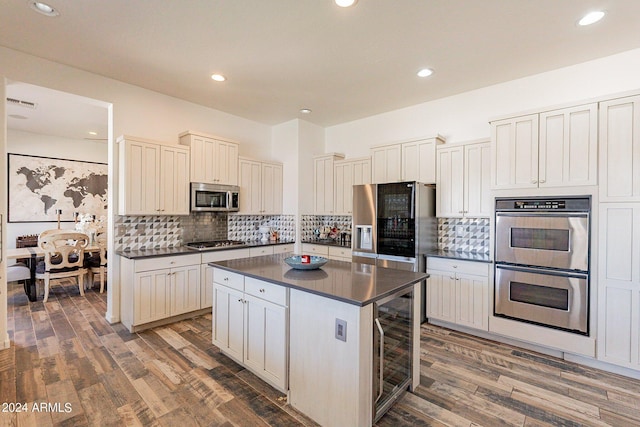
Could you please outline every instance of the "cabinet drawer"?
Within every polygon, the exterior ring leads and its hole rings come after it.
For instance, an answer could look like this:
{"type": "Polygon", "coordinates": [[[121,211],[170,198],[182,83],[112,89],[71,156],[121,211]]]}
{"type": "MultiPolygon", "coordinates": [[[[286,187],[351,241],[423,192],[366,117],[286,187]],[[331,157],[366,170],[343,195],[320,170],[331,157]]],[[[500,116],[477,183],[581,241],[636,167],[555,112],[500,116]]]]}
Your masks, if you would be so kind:
{"type": "Polygon", "coordinates": [[[244,291],[244,276],[242,275],[214,267],[213,272],[213,282],[235,289],[239,291],[244,291]]]}
{"type": "Polygon", "coordinates": [[[270,255],[274,253],[273,251],[273,247],[271,246],[266,246],[264,247],[254,247],[250,248],[250,256],[252,257],[266,255],[270,255]]]}
{"type": "Polygon", "coordinates": [[[461,273],[488,277],[489,273],[489,264],[484,262],[464,261],[451,259],[432,257],[427,257],[427,272],[430,270],[436,270],[461,273]]]}
{"type": "Polygon", "coordinates": [[[303,244],[302,246],[302,250],[303,254],[311,254],[321,256],[328,256],[329,254],[329,246],[318,245],[310,244],[303,244]]]}
{"type": "Polygon", "coordinates": [[[338,247],[329,247],[328,254],[330,257],[351,258],[352,254],[350,248],[338,247]]]}
{"type": "Polygon", "coordinates": [[[198,252],[197,254],[179,255],[168,257],[159,257],[139,259],[135,260],[135,272],[139,272],[162,269],[180,267],[191,265],[197,265],[201,263],[201,256],[198,252]]]}
{"type": "Polygon", "coordinates": [[[285,286],[281,286],[270,283],[252,278],[246,276],[245,281],[245,293],[249,294],[254,296],[274,303],[283,306],[287,306],[287,289],[285,286]]]}
{"type": "Polygon", "coordinates": [[[246,258],[250,257],[250,250],[247,248],[241,248],[243,249],[223,250],[206,251],[202,253],[202,263],[204,264],[217,261],[237,259],[242,258],[246,258]]]}
{"type": "Polygon", "coordinates": [[[294,244],[285,244],[281,245],[275,245],[273,248],[273,253],[276,254],[292,252],[294,251],[294,244]]]}

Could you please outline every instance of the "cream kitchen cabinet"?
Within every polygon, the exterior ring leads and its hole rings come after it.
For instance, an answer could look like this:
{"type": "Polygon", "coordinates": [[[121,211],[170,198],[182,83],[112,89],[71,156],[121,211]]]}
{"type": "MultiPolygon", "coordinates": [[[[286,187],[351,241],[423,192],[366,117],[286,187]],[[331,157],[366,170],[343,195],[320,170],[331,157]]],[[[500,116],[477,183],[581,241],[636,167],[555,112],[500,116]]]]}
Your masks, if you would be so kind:
{"type": "Polygon", "coordinates": [[[130,136],[121,136],[117,141],[119,145],[119,215],[189,215],[189,149],[181,146],[174,146],[130,136]]]}
{"type": "Polygon", "coordinates": [[[240,182],[240,208],[239,213],[244,214],[249,214],[272,215],[282,213],[283,184],[283,173],[282,164],[278,163],[258,161],[241,157],[239,158],[240,182]]]}
{"type": "Polygon", "coordinates": [[[628,368],[640,370],[640,203],[601,203],[599,209],[599,230],[600,240],[598,278],[598,308],[597,359],[628,368]]]}
{"type": "Polygon", "coordinates": [[[597,160],[598,140],[597,103],[589,104],[501,120],[491,122],[492,142],[492,188],[497,189],[540,188],[597,185],[597,160]]]}
{"type": "Polygon", "coordinates": [[[430,276],[427,282],[427,317],[471,328],[488,331],[489,309],[489,264],[478,262],[456,260],[432,257],[427,257],[427,272],[430,276]]]}
{"type": "Polygon", "coordinates": [[[478,141],[478,142],[438,148],[437,153],[437,177],[436,182],[437,190],[436,216],[441,217],[490,217],[492,212],[490,188],[491,147],[489,141],[478,141]]]}
{"type": "Polygon", "coordinates": [[[239,147],[238,143],[227,141],[217,137],[195,132],[187,131],[179,135],[180,144],[186,145],[190,147],[190,181],[201,183],[219,184],[238,185],[238,157],[239,147]]]}
{"type": "Polygon", "coordinates": [[[352,258],[352,253],[351,248],[346,247],[332,246],[328,246],[328,258],[330,259],[342,261],[346,261],[350,262],[352,258]]]}
{"type": "Polygon", "coordinates": [[[289,253],[294,251],[295,245],[292,243],[288,244],[282,244],[274,245],[273,248],[273,253],[276,254],[289,253]]]}
{"type": "Polygon", "coordinates": [[[241,249],[208,251],[202,252],[201,259],[201,265],[200,269],[201,273],[201,289],[200,308],[207,308],[212,307],[213,299],[213,267],[207,263],[218,261],[246,258],[250,257],[250,248],[239,248],[241,249]]]}
{"type": "Polygon", "coordinates": [[[638,154],[640,150],[640,96],[633,96],[600,102],[600,183],[599,188],[600,202],[640,201],[640,158],[638,154]]]}
{"type": "Polygon", "coordinates": [[[307,243],[302,243],[302,250],[303,254],[309,255],[313,255],[327,257],[329,256],[329,246],[325,245],[319,245],[307,243]]]}
{"type": "Polygon", "coordinates": [[[343,160],[334,162],[334,179],[335,189],[334,194],[335,198],[334,205],[334,213],[340,215],[351,215],[353,211],[353,185],[371,184],[371,157],[343,160]]]}
{"type": "Polygon", "coordinates": [[[122,258],[121,265],[121,273],[122,281],[131,285],[122,286],[122,322],[132,332],[145,328],[144,324],[149,324],[176,316],[195,311],[200,310],[200,254],[190,254],[167,257],[134,259],[122,258]]]}
{"type": "Polygon", "coordinates": [[[401,144],[401,153],[402,157],[401,170],[402,181],[414,181],[432,184],[436,182],[436,150],[439,145],[445,142],[444,137],[438,136],[436,137],[407,142],[401,144]]]}
{"type": "Polygon", "coordinates": [[[237,361],[279,390],[285,393],[288,388],[288,314],[289,292],[287,288],[214,267],[214,308],[212,320],[213,342],[221,351],[237,361]]]}
{"type": "Polygon", "coordinates": [[[371,149],[372,167],[372,183],[379,183],[398,182],[402,181],[402,153],[401,144],[393,144],[391,145],[387,145],[374,147],[371,149]]]}
{"type": "Polygon", "coordinates": [[[334,214],[334,166],[335,162],[344,159],[344,155],[336,153],[331,153],[314,157],[314,214],[319,215],[334,214]]]}

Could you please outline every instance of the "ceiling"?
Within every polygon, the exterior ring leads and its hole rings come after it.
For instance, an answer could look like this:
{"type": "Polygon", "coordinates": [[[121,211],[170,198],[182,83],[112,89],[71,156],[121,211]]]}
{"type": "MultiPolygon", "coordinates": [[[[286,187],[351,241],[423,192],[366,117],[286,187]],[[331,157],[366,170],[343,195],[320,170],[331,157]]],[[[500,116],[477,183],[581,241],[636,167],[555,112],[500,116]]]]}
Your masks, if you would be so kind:
{"type": "Polygon", "coordinates": [[[61,15],[50,19],[33,11],[26,0],[0,0],[0,45],[270,125],[301,118],[325,127],[333,125],[640,47],[640,0],[361,0],[352,8],[338,8],[332,0],[101,0],[83,1],[47,0],[61,15]],[[589,27],[578,27],[576,21],[594,8],[608,11],[603,20],[589,27]],[[433,68],[434,75],[419,79],[415,73],[423,67],[433,68]],[[209,77],[214,73],[224,74],[228,80],[219,84],[209,77]],[[313,111],[305,116],[299,111],[302,107],[313,111]]]}

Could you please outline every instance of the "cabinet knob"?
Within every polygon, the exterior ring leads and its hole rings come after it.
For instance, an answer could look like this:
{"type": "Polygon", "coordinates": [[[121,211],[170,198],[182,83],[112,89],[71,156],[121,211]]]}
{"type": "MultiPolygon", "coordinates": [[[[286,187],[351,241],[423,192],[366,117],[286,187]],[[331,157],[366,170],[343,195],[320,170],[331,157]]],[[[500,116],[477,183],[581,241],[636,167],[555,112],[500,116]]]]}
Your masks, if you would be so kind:
{"type": "Polygon", "coordinates": [[[230,279],[228,277],[224,277],[223,279],[224,281],[228,281],[230,279]]]}
{"type": "Polygon", "coordinates": [[[239,300],[238,298],[238,302],[241,302],[242,304],[243,301],[241,297],[239,300]]]}
{"type": "Polygon", "coordinates": [[[260,293],[264,293],[265,291],[265,289],[260,289],[259,291],[260,293]]]}
{"type": "Polygon", "coordinates": [[[451,276],[450,277],[451,280],[456,280],[456,278],[451,276]]]}
{"type": "Polygon", "coordinates": [[[456,268],[457,268],[457,265],[454,265],[451,267],[456,268]]]}

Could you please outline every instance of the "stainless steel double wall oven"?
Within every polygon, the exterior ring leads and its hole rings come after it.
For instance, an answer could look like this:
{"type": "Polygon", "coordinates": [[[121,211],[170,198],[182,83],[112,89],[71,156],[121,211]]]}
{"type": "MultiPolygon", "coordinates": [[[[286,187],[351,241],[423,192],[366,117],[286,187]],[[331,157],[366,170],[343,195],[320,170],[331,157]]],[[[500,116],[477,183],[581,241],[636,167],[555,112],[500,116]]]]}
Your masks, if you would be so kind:
{"type": "Polygon", "coordinates": [[[495,214],[495,284],[494,315],[514,319],[585,335],[589,333],[590,242],[590,218],[591,196],[568,197],[530,198],[497,198],[495,214]]]}

